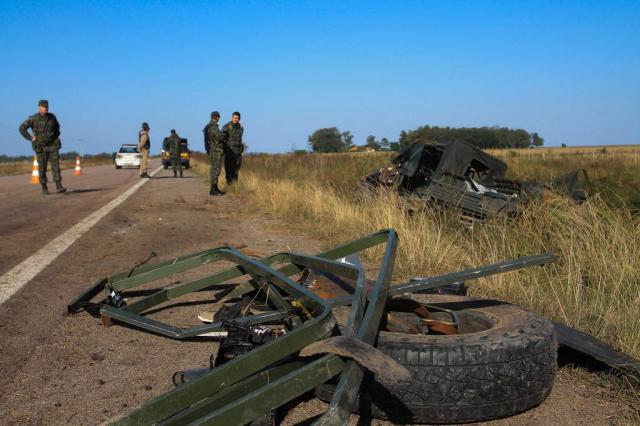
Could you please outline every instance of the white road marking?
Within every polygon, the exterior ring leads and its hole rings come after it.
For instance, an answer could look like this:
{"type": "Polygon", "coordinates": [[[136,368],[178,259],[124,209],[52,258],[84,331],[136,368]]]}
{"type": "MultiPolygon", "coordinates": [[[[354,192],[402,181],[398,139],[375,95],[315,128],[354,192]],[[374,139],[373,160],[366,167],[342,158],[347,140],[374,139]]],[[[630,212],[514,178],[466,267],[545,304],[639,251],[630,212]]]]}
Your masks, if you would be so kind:
{"type": "MultiPolygon", "coordinates": [[[[149,180],[147,179],[142,179],[126,191],[96,211],[86,217],[43,247],[31,256],[0,277],[0,306],[36,276],[79,238],[98,222],[133,194],[149,180]]],[[[151,177],[163,168],[162,166],[151,172],[151,177]]]]}

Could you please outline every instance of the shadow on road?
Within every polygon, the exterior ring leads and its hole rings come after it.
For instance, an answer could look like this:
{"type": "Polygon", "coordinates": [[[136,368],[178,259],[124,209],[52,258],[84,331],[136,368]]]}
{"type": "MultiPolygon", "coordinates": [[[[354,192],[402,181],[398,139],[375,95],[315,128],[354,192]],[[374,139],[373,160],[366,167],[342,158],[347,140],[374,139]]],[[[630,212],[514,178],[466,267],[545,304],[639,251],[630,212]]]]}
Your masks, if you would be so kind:
{"type": "MultiPolygon", "coordinates": [[[[155,177],[155,175],[152,179],[152,180],[157,179],[174,179],[174,177],[172,176],[161,176],[155,177]]],[[[187,179],[196,178],[193,176],[185,176],[181,178],[177,177],[176,179],[187,179]]]]}
{"type": "Polygon", "coordinates": [[[88,189],[79,189],[69,190],[65,193],[69,195],[72,194],[77,194],[95,192],[105,191],[115,189],[113,188],[90,188],[88,189]]]}

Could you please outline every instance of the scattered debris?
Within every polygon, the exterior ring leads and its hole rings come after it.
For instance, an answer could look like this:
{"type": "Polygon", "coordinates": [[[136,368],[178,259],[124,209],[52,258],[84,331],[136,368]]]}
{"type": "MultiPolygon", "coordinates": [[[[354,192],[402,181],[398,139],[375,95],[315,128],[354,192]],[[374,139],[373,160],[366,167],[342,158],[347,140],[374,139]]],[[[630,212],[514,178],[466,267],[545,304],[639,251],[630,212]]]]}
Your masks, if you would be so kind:
{"type": "Polygon", "coordinates": [[[548,184],[511,180],[506,178],[507,164],[495,157],[468,143],[460,141],[449,143],[432,143],[418,142],[411,145],[399,153],[393,160],[394,166],[377,170],[364,178],[363,187],[368,188],[382,186],[395,188],[402,194],[411,194],[426,200],[428,204],[458,208],[464,217],[482,219],[499,214],[511,217],[516,216],[521,203],[540,198],[546,189],[570,196],[578,203],[586,200],[590,183],[584,170],[573,171],[556,179],[548,184]]]}
{"type": "MultiPolygon", "coordinates": [[[[209,367],[175,372],[172,379],[176,387],[110,422],[122,425],[145,424],[243,424],[273,417],[273,410],[312,390],[331,405],[315,423],[321,425],[344,424],[352,411],[400,422],[469,422],[515,414],[543,402],[551,389],[555,377],[557,346],[553,323],[540,316],[504,302],[467,298],[465,281],[556,261],[551,252],[433,277],[416,278],[405,283],[390,285],[397,247],[397,236],[394,230],[384,230],[313,256],[286,252],[254,259],[229,246],[212,249],[153,264],[140,264],[131,270],[99,280],[68,306],[70,315],[82,309],[102,318],[103,324],[120,323],[175,339],[221,338],[219,351],[209,359],[209,367]],[[199,314],[206,322],[182,328],[150,318],[148,313],[165,303],[192,292],[202,292],[219,306],[212,314],[199,314]],[[181,282],[150,292],[134,288],[217,261],[233,262],[235,266],[188,282],[181,282]],[[385,243],[384,255],[375,280],[367,280],[356,254],[385,243]],[[91,301],[102,291],[106,297],[98,303],[91,301]]],[[[588,354],[590,350],[563,335],[562,342],[588,354]]],[[[629,358],[607,358],[614,361],[622,359],[629,365],[629,358]]]]}

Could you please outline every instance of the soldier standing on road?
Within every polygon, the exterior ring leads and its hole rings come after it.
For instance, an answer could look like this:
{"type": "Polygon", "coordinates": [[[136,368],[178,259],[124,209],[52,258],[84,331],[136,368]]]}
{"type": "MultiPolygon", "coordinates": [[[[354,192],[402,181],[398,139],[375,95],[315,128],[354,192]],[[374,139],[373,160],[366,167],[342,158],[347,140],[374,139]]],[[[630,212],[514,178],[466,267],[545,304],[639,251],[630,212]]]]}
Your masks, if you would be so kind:
{"type": "Polygon", "coordinates": [[[148,166],[150,146],[149,127],[148,123],[144,122],[142,124],[142,128],[139,132],[139,138],[138,149],[141,154],[140,173],[140,178],[150,178],[147,172],[148,166]]]}
{"type": "Polygon", "coordinates": [[[211,186],[209,195],[215,196],[224,195],[224,194],[218,187],[218,179],[221,171],[224,152],[223,143],[224,145],[224,136],[218,125],[220,115],[218,111],[213,111],[211,114],[211,120],[205,127],[203,130],[204,133],[205,149],[210,158],[211,167],[210,168],[210,178],[211,186]]]}
{"type": "Polygon", "coordinates": [[[242,141],[243,131],[243,127],[239,122],[241,117],[239,112],[233,112],[231,121],[224,125],[222,130],[224,135],[224,159],[227,184],[229,185],[238,180],[238,176],[242,161],[242,154],[244,150],[244,146],[242,141]]]}
{"type": "Polygon", "coordinates": [[[48,100],[40,100],[38,104],[39,112],[29,117],[20,125],[19,130],[22,136],[31,142],[33,150],[37,156],[39,167],[39,177],[43,194],[48,194],[46,170],[48,162],[51,162],[52,173],[56,186],[56,192],[61,193],[67,190],[62,186],[59,162],[59,149],[61,148],[60,135],[60,126],[54,114],[48,112],[48,100]],[[33,134],[28,133],[29,128],[33,134]]]}
{"type": "Polygon", "coordinates": [[[182,140],[176,133],[175,129],[171,129],[170,134],[168,138],[169,149],[170,153],[173,172],[173,178],[177,177],[178,170],[181,178],[183,177],[183,171],[181,163],[181,159],[180,155],[182,151],[182,140]]]}

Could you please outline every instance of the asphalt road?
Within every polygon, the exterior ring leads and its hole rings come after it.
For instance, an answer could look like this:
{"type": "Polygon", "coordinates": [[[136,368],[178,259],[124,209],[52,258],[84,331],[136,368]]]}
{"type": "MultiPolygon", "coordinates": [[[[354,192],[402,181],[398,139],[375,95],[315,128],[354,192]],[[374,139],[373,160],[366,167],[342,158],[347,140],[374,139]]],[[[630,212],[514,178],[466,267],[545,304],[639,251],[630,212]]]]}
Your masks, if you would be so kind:
{"type": "MultiPolygon", "coordinates": [[[[1,238],[0,251],[0,275],[5,273],[40,248],[95,210],[113,199],[140,180],[138,169],[124,169],[116,170],[113,165],[84,168],[82,176],[73,176],[73,170],[62,171],[63,184],[67,189],[67,193],[55,194],[55,183],[49,182],[50,195],[43,196],[39,185],[30,184],[31,175],[23,175],[0,177],[0,234],[1,238]]],[[[151,162],[150,169],[160,166],[158,160],[151,162]]]]}

